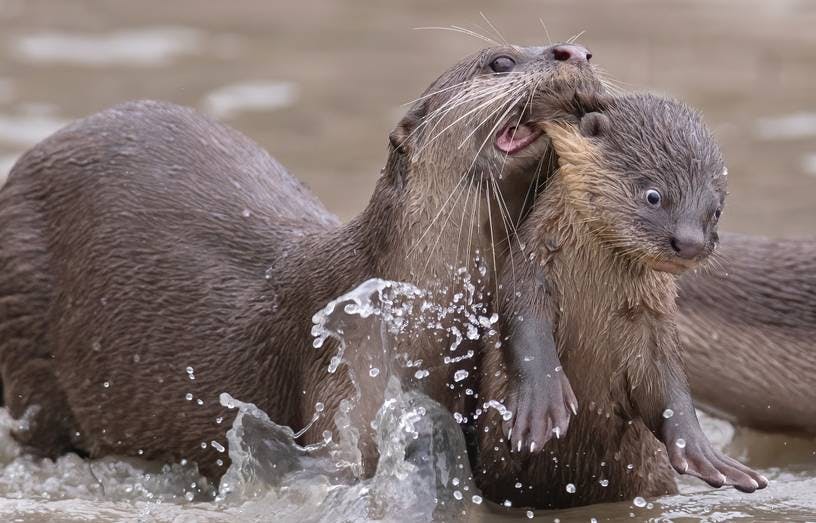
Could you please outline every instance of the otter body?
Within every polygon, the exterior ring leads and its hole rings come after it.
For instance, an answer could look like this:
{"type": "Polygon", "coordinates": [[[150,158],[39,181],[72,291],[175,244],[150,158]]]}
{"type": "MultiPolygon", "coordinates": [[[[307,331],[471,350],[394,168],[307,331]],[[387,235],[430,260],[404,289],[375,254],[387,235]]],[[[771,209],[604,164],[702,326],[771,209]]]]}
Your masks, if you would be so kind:
{"type": "MultiPolygon", "coordinates": [[[[572,44],[542,48],[504,47],[484,50],[454,66],[429,87],[392,134],[388,160],[367,209],[343,226],[315,197],[248,138],[190,110],[156,102],[129,103],[76,122],[33,148],[16,164],[0,194],[0,363],[5,401],[13,415],[28,422],[13,434],[35,455],[54,457],[70,449],[96,456],[119,454],[167,461],[194,460],[205,474],[216,479],[226,470],[225,435],[234,414],[218,404],[221,391],[262,408],[274,421],[299,429],[324,405],[321,416],[300,439],[304,444],[323,440],[325,431],[332,431],[340,402],[356,395],[347,372],[326,370],[335,351],[331,343],[319,351],[311,346],[310,319],[327,301],[374,277],[407,281],[434,292],[462,292],[450,267],[464,267],[475,272],[477,253],[488,268],[477,290],[490,289],[503,262],[503,250],[494,250],[493,238],[507,237],[501,216],[521,215],[528,186],[540,173],[546,142],[527,122],[550,115],[549,102],[577,88],[599,89],[585,50],[572,44]],[[459,243],[438,240],[458,236],[459,243]]],[[[450,377],[442,355],[457,356],[435,332],[398,348],[413,360],[422,359],[434,372],[416,386],[450,409],[464,401],[446,387],[450,377]]],[[[382,400],[364,390],[357,410],[365,473],[372,473],[377,455],[368,426],[382,400]]],[[[465,341],[459,352],[473,348],[465,341]]]]}
{"type": "Polygon", "coordinates": [[[739,424],[760,429],[816,434],[816,391],[812,385],[816,372],[816,241],[811,239],[785,240],[738,234],[722,234],[716,263],[707,269],[684,274],[680,279],[678,324],[689,381],[696,401],[701,408],[739,424]]]}
{"type": "MultiPolygon", "coordinates": [[[[673,465],[678,472],[696,475],[714,486],[730,483],[747,492],[766,486],[766,479],[713,449],[698,425],[682,364],[675,321],[677,288],[674,274],[703,261],[717,242],[716,224],[725,195],[724,166],[718,149],[697,115],[681,104],[641,94],[607,101],[600,112],[586,114],[578,125],[546,125],[561,167],[519,232],[520,243],[529,249],[528,262],[503,278],[503,285],[521,289],[523,294],[508,301],[503,313],[510,326],[510,347],[487,354],[481,397],[520,404],[515,395],[528,393],[521,383],[535,369],[550,396],[542,400],[545,413],[550,404],[571,404],[570,393],[576,398],[575,415],[566,432],[557,422],[546,427],[554,432],[536,441],[538,431],[529,429],[520,435],[517,421],[508,437],[510,445],[495,442],[495,431],[481,431],[480,487],[494,500],[509,500],[515,505],[555,508],[675,493],[673,465]],[[552,324],[552,336],[540,330],[552,324]],[[554,389],[565,392],[552,398],[554,389]]],[[[496,416],[487,416],[485,424],[497,423],[496,416]]]]}

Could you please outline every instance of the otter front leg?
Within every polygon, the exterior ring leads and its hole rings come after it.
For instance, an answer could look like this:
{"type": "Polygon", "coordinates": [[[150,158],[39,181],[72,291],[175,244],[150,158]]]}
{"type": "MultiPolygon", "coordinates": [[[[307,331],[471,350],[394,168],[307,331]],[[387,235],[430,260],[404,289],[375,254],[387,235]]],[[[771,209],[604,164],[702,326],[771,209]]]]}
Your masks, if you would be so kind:
{"type": "Polygon", "coordinates": [[[649,387],[644,387],[634,400],[646,424],[659,440],[665,444],[670,462],[677,472],[694,476],[717,488],[726,485],[732,485],[742,492],[753,492],[766,487],[769,481],[762,475],[715,449],[703,432],[698,421],[684,373],[678,361],[672,361],[655,375],[663,377],[655,389],[656,394],[647,394],[649,387]]]}
{"type": "Polygon", "coordinates": [[[547,318],[529,311],[517,311],[507,322],[510,332],[508,354],[510,362],[507,408],[514,416],[503,424],[505,433],[513,451],[519,452],[524,451],[534,452],[542,448],[553,436],[557,438],[566,433],[570,418],[570,411],[577,415],[577,399],[560,364],[550,322],[547,318]]]}

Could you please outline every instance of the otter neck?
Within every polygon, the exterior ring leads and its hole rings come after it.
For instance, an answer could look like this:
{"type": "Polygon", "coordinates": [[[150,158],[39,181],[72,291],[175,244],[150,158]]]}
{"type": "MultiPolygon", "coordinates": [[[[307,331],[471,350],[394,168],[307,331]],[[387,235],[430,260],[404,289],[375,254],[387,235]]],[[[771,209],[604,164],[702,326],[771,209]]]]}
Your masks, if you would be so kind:
{"type": "Polygon", "coordinates": [[[489,200],[486,196],[484,174],[465,173],[465,168],[444,162],[414,161],[404,156],[396,158],[392,155],[384,174],[378,183],[372,202],[361,217],[361,226],[368,228],[368,236],[376,247],[375,258],[379,277],[408,282],[429,290],[442,287],[455,287],[459,270],[464,267],[472,276],[484,274],[483,284],[492,278],[494,266],[490,225],[492,220],[492,237],[497,242],[506,236],[502,221],[497,209],[488,210],[489,200]]]}

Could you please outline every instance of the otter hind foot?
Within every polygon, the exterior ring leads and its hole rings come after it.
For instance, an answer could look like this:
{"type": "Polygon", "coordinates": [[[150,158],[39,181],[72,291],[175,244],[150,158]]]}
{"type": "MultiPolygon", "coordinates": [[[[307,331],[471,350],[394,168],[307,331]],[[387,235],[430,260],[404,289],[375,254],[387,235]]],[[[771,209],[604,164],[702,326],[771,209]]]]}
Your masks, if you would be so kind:
{"type": "MultiPolygon", "coordinates": [[[[678,473],[691,475],[698,478],[717,489],[725,485],[732,485],[738,490],[749,493],[765,488],[768,484],[767,478],[743,464],[713,448],[711,444],[701,431],[690,431],[684,439],[679,436],[679,430],[676,434],[668,434],[665,442],[669,459],[673,467],[678,473]]],[[[670,433],[676,431],[667,430],[670,433]]]]}

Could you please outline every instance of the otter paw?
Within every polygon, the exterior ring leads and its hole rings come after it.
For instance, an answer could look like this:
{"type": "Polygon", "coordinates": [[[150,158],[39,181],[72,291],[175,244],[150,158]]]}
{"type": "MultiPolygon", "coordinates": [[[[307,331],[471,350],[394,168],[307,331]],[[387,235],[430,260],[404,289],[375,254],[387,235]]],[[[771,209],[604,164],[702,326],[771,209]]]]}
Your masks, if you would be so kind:
{"type": "Polygon", "coordinates": [[[512,452],[533,453],[540,451],[553,437],[557,439],[565,435],[568,428],[571,414],[577,414],[577,401],[565,373],[560,370],[549,375],[534,379],[520,379],[509,396],[508,409],[512,414],[511,419],[503,423],[504,433],[512,452]]]}
{"type": "Polygon", "coordinates": [[[666,441],[669,459],[673,467],[678,473],[691,475],[704,481],[715,488],[730,485],[743,492],[753,492],[758,489],[764,489],[768,484],[768,480],[762,475],[731,458],[714,449],[705,437],[701,435],[697,438],[686,440],[679,438],[672,438],[666,441]]]}

